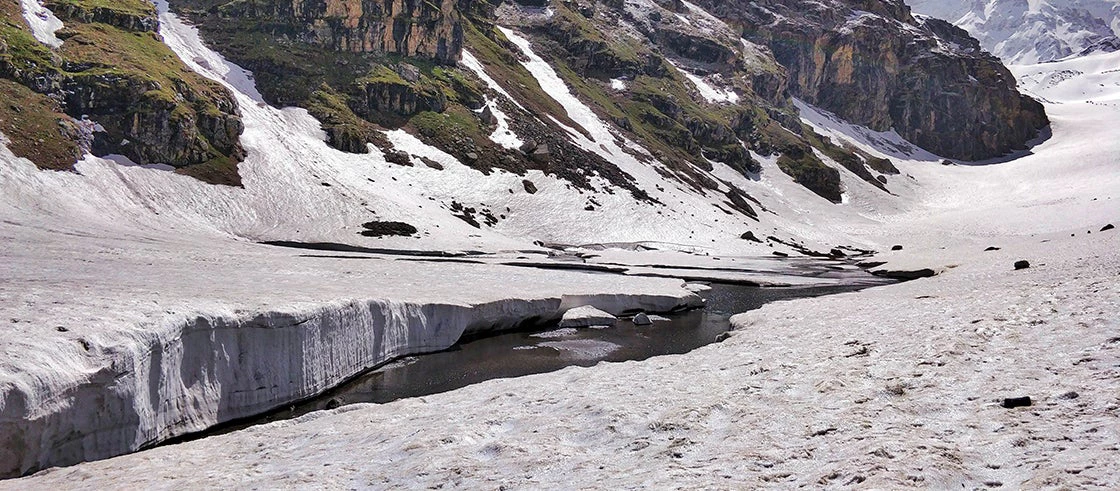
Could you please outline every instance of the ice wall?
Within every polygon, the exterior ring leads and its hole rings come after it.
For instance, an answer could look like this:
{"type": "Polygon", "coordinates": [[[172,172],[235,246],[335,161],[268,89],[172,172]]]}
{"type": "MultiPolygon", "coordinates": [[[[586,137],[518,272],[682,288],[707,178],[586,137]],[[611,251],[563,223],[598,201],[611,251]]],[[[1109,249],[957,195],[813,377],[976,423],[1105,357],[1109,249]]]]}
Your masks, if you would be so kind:
{"type": "MultiPolygon", "coordinates": [[[[662,312],[698,305],[699,299],[682,289],[679,295],[596,294],[525,299],[514,298],[478,304],[417,304],[378,300],[336,302],[309,310],[196,316],[169,320],[158,326],[138,326],[126,340],[118,338],[108,344],[91,343],[85,356],[93,358],[78,385],[50,370],[18,374],[0,387],[0,476],[15,476],[39,469],[111,457],[180,435],[203,430],[216,424],[261,413],[318,394],[363,371],[399,356],[448,349],[465,333],[511,328],[525,321],[554,319],[569,306],[588,304],[614,313],[637,309],[662,312]]],[[[58,356],[58,371],[70,370],[67,356],[58,356]]]]}

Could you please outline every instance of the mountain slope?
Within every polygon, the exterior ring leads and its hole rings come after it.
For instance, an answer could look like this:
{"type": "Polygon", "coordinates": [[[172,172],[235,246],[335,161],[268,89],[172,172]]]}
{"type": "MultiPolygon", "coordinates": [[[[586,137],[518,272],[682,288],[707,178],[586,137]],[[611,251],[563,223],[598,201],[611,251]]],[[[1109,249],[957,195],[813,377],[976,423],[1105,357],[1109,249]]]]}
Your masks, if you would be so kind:
{"type": "MultiPolygon", "coordinates": [[[[517,275],[518,283],[503,284],[505,264],[575,245],[675,251],[689,262],[709,254],[837,256],[882,247],[893,239],[878,232],[892,215],[917,207],[944,168],[939,159],[881,127],[896,145],[888,150],[819,134],[806,116],[818,109],[791,96],[794,70],[779,63],[767,35],[743,40],[739,23],[685,2],[573,3],[542,6],[457,2],[453,13],[442,5],[399,2],[388,11],[373,9],[382,2],[174,2],[195,28],[160,1],[153,25],[123,21],[113,9],[65,15],[58,45],[26,17],[43,18],[8,1],[4,60],[33,61],[67,77],[97,68],[85,83],[101,89],[132,80],[173,118],[206,129],[210,118],[236,123],[239,166],[226,154],[241,186],[214,186],[153,163],[190,168],[190,160],[163,162],[86,154],[66,172],[43,171],[34,151],[39,140],[16,130],[0,153],[0,231],[5,238],[2,310],[16,319],[0,346],[0,424],[6,440],[3,475],[114,455],[305,397],[395,354],[445,348],[450,336],[427,339],[432,304],[486,302],[485,317],[501,325],[556,313],[552,297],[616,294],[634,283],[593,278],[519,298],[518,285],[567,279],[547,273],[517,275]],[[306,334],[276,349],[315,376],[255,382],[255,372],[271,373],[270,361],[240,349],[281,332],[306,334]],[[393,318],[392,349],[349,349],[350,343],[299,330],[308,318],[321,329],[361,324],[372,339],[385,340],[383,318],[393,318]],[[74,63],[68,52],[88,49],[116,50],[152,63],[116,71],[74,63]],[[411,259],[454,255],[464,266],[409,266],[411,259]],[[259,243],[309,243],[338,250],[326,255],[259,243]],[[110,42],[89,44],[68,32],[116,32],[110,42]],[[534,308],[500,316],[487,309],[528,303],[534,308]],[[207,373],[206,379],[165,377],[170,374],[207,373]],[[153,49],[132,53],[131,41],[153,49]]],[[[928,92],[912,99],[913,129],[930,125],[953,92],[934,86],[950,82],[984,108],[1002,107],[980,145],[974,135],[944,134],[931,141],[965,140],[968,153],[993,157],[1018,146],[1044,122],[1042,112],[1005,110],[1022,99],[1010,81],[980,86],[1005,74],[990,59],[948,46],[930,62],[909,58],[908,69],[951,67],[956,70],[926,78],[928,92]]],[[[836,52],[894,57],[890,48],[943,41],[937,29],[901,21],[899,3],[873,2],[882,13],[849,26],[805,18],[811,35],[860,40],[860,30],[888,38],[885,45],[856,45],[836,52]]],[[[53,86],[43,88],[7,72],[32,106],[5,105],[2,132],[32,127],[6,118],[34,115],[35,129],[85,121],[53,86]]],[[[142,142],[157,151],[193,134],[191,125],[177,127],[125,111],[86,114],[94,127],[100,119],[140,133],[176,128],[168,138],[142,142]]],[[[689,296],[677,285],[659,282],[648,291],[667,310],[689,296]]],[[[612,305],[619,311],[651,304],[642,293],[612,305]]],[[[861,78],[895,86],[891,74],[859,72],[861,78]]],[[[874,93],[862,99],[881,112],[889,94],[874,93]]]]}
{"type": "Polygon", "coordinates": [[[960,1],[939,1],[909,0],[915,12],[947,20],[966,30],[980,41],[984,48],[1010,64],[1029,64],[1057,60],[1086,51],[1120,49],[1120,2],[1113,0],[1042,0],[1036,1],[1016,0],[960,1]]]}

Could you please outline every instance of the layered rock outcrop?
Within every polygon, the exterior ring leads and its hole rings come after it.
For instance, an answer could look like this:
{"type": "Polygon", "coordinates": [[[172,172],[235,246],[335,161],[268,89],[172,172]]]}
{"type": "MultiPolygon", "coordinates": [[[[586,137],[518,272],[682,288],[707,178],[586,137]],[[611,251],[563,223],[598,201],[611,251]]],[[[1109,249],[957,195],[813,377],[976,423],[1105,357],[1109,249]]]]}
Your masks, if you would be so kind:
{"type": "Polygon", "coordinates": [[[182,0],[174,2],[177,7],[208,11],[231,21],[252,23],[273,35],[334,50],[358,53],[388,53],[411,57],[426,58],[453,64],[458,58],[463,42],[463,30],[456,0],[272,0],[249,2],[236,1],[218,2],[211,0],[182,0]]]}
{"type": "MultiPolygon", "coordinates": [[[[100,155],[121,154],[140,164],[165,164],[215,184],[240,184],[236,166],[245,153],[238,140],[243,128],[235,100],[225,88],[188,70],[154,32],[159,28],[154,6],[144,0],[129,0],[110,4],[80,0],[62,0],[47,4],[66,25],[57,35],[65,41],[57,50],[36,42],[12,9],[2,11],[4,35],[0,40],[0,77],[47,96],[51,104],[24,108],[20,111],[52,114],[62,127],[78,126],[80,130],[70,138],[84,151],[100,155]]],[[[19,150],[21,140],[50,141],[50,145],[70,145],[63,140],[74,131],[29,133],[26,126],[4,129],[19,150]]],[[[44,158],[48,152],[31,151],[24,154],[42,167],[67,168],[75,162],[62,157],[44,158]]]]}
{"type": "Polygon", "coordinates": [[[984,52],[977,41],[948,23],[933,19],[915,19],[901,0],[816,1],[740,0],[729,1],[699,0],[712,13],[741,27],[745,38],[769,46],[777,60],[789,71],[790,92],[810,103],[833,112],[847,120],[879,130],[894,129],[909,140],[939,155],[973,161],[998,156],[1023,147],[1049,122],[1040,103],[1017,92],[1014,77],[996,58],[984,52]]]}

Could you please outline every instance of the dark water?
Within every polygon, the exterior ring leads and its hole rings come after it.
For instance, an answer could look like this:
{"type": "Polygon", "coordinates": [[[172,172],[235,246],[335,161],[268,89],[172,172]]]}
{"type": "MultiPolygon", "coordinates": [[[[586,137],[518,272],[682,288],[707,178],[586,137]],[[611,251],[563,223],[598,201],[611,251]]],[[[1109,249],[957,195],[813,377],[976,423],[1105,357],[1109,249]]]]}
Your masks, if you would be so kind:
{"type": "Polygon", "coordinates": [[[555,323],[539,326],[535,330],[504,333],[465,341],[446,351],[406,357],[365,373],[318,397],[257,417],[224,425],[177,441],[219,434],[262,423],[296,417],[313,411],[361,402],[378,403],[445,392],[495,378],[506,378],[553,371],[569,366],[591,366],[604,361],[644,360],[654,356],[684,353],[714,342],[719,335],[730,328],[729,319],[732,315],[756,309],[772,301],[819,296],[857,290],[873,285],[863,283],[809,288],[763,288],[712,283],[712,290],[700,294],[707,300],[705,308],[673,315],[650,326],[636,326],[627,319],[610,328],[558,329],[555,323]]]}

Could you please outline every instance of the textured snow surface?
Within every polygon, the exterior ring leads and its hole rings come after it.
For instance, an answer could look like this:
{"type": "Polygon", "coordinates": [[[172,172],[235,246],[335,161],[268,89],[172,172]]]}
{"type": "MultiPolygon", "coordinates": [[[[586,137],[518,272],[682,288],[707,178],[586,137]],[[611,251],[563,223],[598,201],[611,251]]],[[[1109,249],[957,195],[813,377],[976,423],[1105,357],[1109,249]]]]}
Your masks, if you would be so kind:
{"type": "MultiPolygon", "coordinates": [[[[802,104],[804,119],[830,138],[872,151],[887,147],[904,173],[890,180],[912,197],[899,201],[842,173],[850,205],[835,216],[812,207],[799,214],[797,188],[783,185],[769,158],[755,187],[785,198],[778,213],[809,236],[835,234],[833,227],[906,247],[880,256],[893,269],[935,268],[938,277],[837,296],[777,303],[733,320],[739,328],[729,340],[683,355],[488,382],[452,392],[382,405],[358,405],[179,445],[47,472],[1,486],[170,486],[185,478],[197,486],[415,487],[454,484],[476,487],[656,487],[669,483],[697,487],[827,486],[970,488],[1000,484],[1010,488],[1120,486],[1115,456],[1120,435],[1120,325],[1115,314],[1120,306],[1120,232],[1099,230],[1107,223],[1120,224],[1120,144],[1113,132],[1119,116],[1113,58],[1104,57],[1012,69],[1034,95],[1047,101],[1054,134],[1028,153],[995,165],[946,165],[901,151],[891,135],[866,132],[802,104]],[[1000,399],[1032,396],[1031,408],[1003,409],[1000,399]],[[1012,263],[1027,259],[1033,267],[1014,272],[1012,263]]],[[[488,281],[523,298],[535,288],[592,288],[581,281],[619,281],[607,290],[659,286],[679,291],[681,283],[598,275],[520,273],[483,265],[409,263],[402,269],[386,258],[343,263],[244,244],[196,245],[162,231],[105,236],[12,211],[1,228],[14,246],[6,249],[6,317],[50,320],[10,326],[35,332],[9,337],[9,363],[44,367],[19,383],[50,383],[114,372],[89,367],[104,356],[80,356],[83,338],[97,354],[122,341],[156,336],[159,330],[120,327],[142,325],[138,311],[170,316],[214,308],[266,312],[271,301],[307,313],[291,301],[293,293],[329,304],[367,287],[399,302],[437,302],[486,291],[488,281]],[[97,316],[128,316],[125,322],[101,328],[97,316]],[[69,332],[50,331],[56,318],[69,332]]],[[[601,263],[712,266],[722,259],[694,254],[602,250],[601,263]]],[[[550,341],[561,355],[615,349],[605,345],[571,345],[561,329],[550,341]]],[[[125,383],[115,390],[162,392],[125,383]]],[[[369,304],[339,304],[339,312],[369,304]]],[[[204,380],[183,386],[208,387],[204,380]]]]}
{"type": "Polygon", "coordinates": [[[982,1],[960,0],[907,0],[914,12],[948,20],[980,40],[983,47],[1008,63],[1030,64],[1057,60],[1078,54],[1097,43],[1110,40],[1116,42],[1116,36],[1120,35],[1120,0],[988,0],[982,1]]]}
{"type": "MultiPolygon", "coordinates": [[[[730,218],[713,206],[721,203],[664,181],[639,146],[620,137],[576,97],[524,37],[502,30],[526,55],[525,66],[576,123],[571,139],[626,170],[665,207],[637,203],[624,193],[595,192],[602,205],[593,213],[582,211],[588,196],[541,172],[481,174],[401,130],[387,135],[394,148],[441,163],[446,169],[388,164],[379,150],[356,156],[330,150],[318,123],[304,111],[264,105],[249,74],[202,46],[196,32],[163,10],[161,35],[191,68],[234,89],[246,124],[242,188],[208,186],[180,175],[88,157],[72,173],[46,172],[0,148],[0,319],[0,430],[27,441],[0,445],[3,473],[110,455],[316,393],[363,368],[397,354],[444,347],[461,333],[589,305],[617,314],[630,309],[665,311],[693,299],[678,280],[536,270],[495,265],[407,261],[400,257],[275,248],[253,244],[259,240],[311,240],[430,250],[525,249],[536,239],[582,244],[600,256],[589,262],[625,264],[642,273],[667,265],[711,268],[708,275],[741,280],[743,272],[715,271],[721,265],[758,266],[752,277],[778,282],[790,266],[743,257],[772,250],[737,238],[744,230],[796,238],[819,250],[843,243],[876,247],[905,244],[905,250],[880,255],[889,268],[940,270],[937,278],[831,298],[776,304],[738,321],[746,328],[727,341],[690,354],[486,383],[441,395],[377,406],[358,406],[3,483],[0,487],[173,487],[175,477],[210,486],[414,487],[457,482],[475,487],[509,484],[536,487],[728,486],[861,484],[867,486],[977,487],[998,481],[1012,487],[1116,485],[1117,351],[1117,233],[1098,232],[1105,223],[1120,223],[1120,88],[1115,55],[1012,68],[1027,91],[1047,102],[1054,136],[1024,154],[996,165],[946,165],[887,133],[872,133],[800,103],[804,120],[831,138],[892,159],[903,174],[889,177],[887,194],[841,168],[845,205],[830,205],[777,170],[776,157],[756,156],[764,171],[747,177],[716,161],[712,176],[744,189],[767,205],[759,223],[730,218]],[[419,236],[367,241],[356,233],[370,219],[407,221],[421,229],[419,236]],[[447,211],[451,201],[510,213],[494,228],[473,229],[447,211]],[[1037,408],[1008,412],[990,401],[1015,394],[1036,397],[1037,408]],[[1026,271],[1009,271],[1017,258],[1036,264],[1026,271]],[[662,251],[619,251],[638,242],[662,251]],[[532,179],[539,192],[521,193],[522,179],[532,179]]],[[[573,343],[558,332],[553,347],[568,356],[617,349],[608,343],[573,343]]],[[[465,56],[464,65],[482,75],[485,69],[465,56]]]]}
{"type": "Polygon", "coordinates": [[[158,440],[249,415],[318,393],[368,368],[397,356],[446,349],[465,332],[507,327],[532,317],[556,318],[567,309],[586,304],[616,314],[629,310],[670,311],[696,302],[680,280],[557,272],[478,264],[409,261],[380,256],[343,260],[310,252],[213,238],[174,239],[161,232],[101,231],[42,221],[5,222],[0,227],[6,245],[0,257],[0,311],[4,311],[4,335],[0,342],[0,421],[7,443],[0,447],[4,473],[116,455],[158,440]]]}
{"type": "Polygon", "coordinates": [[[52,11],[43,6],[40,0],[21,0],[21,5],[23,16],[30,28],[35,39],[44,44],[53,48],[57,48],[61,46],[63,41],[57,37],[55,33],[64,26],[63,22],[54,15],[52,11]]]}
{"type": "Polygon", "coordinates": [[[863,487],[977,488],[999,484],[1011,488],[1120,486],[1115,457],[1120,439],[1120,341],[1120,283],[1119,233],[1037,238],[996,253],[980,254],[939,277],[852,294],[777,303],[733,320],[739,328],[729,340],[683,355],[565,370],[549,374],[486,382],[456,391],[381,405],[355,405],[212,438],[58,470],[0,484],[9,487],[172,487],[185,480],[193,486],[234,487],[422,488],[432,486],[543,488],[725,487],[729,488],[857,485],[863,487]],[[1031,396],[1033,407],[1007,410],[997,404],[1004,397],[1031,396]],[[1037,262],[1030,270],[1012,271],[1011,262],[1024,256],[1037,262]]]}

